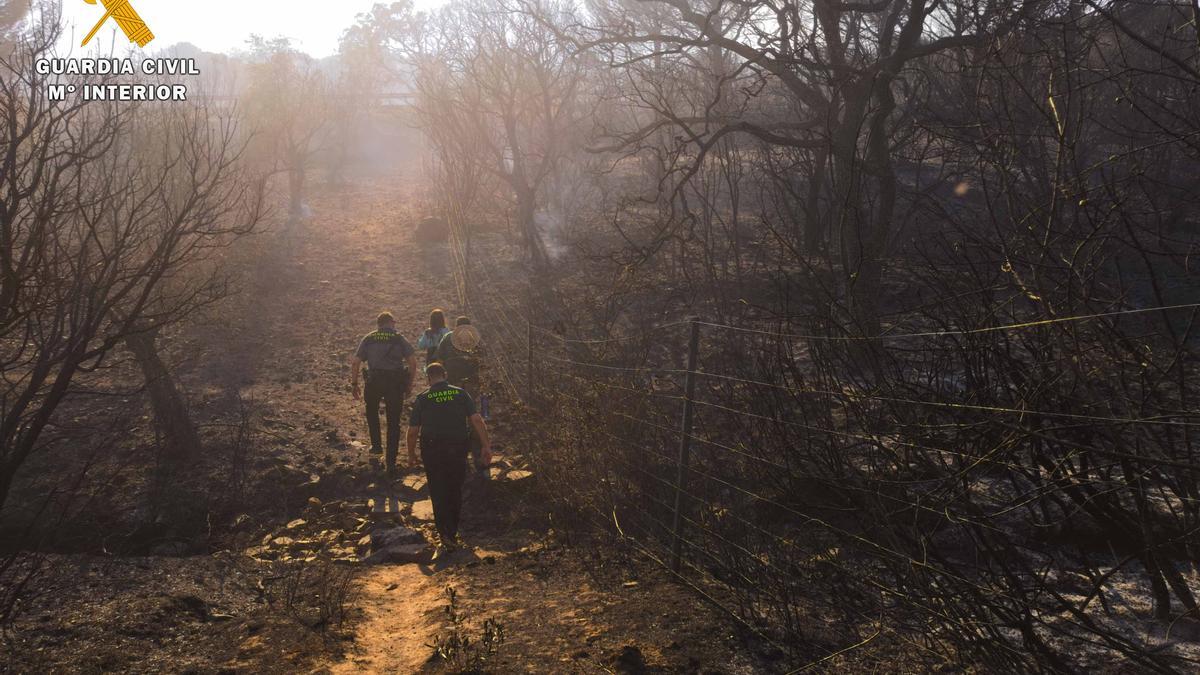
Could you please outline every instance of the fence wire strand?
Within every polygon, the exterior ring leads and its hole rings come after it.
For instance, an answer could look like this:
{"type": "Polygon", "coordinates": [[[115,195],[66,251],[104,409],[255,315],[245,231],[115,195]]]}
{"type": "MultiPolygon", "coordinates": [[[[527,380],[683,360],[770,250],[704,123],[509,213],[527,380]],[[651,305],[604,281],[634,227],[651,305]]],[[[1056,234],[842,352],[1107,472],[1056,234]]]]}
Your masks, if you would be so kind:
{"type": "MultiPolygon", "coordinates": [[[[945,586],[945,597],[967,602],[996,595],[986,566],[966,567],[929,550],[918,556],[904,546],[925,544],[880,535],[780,497],[795,489],[796,466],[759,450],[747,429],[771,429],[777,443],[797,443],[791,433],[830,452],[830,463],[862,462],[863,447],[885,452],[890,465],[907,470],[907,453],[916,453],[940,472],[931,478],[878,475],[870,483],[837,485],[840,491],[882,504],[888,513],[941,520],[951,525],[976,528],[984,540],[1001,532],[995,519],[1054,494],[1064,480],[1103,499],[1165,466],[1190,467],[1189,462],[1068,443],[1051,436],[1058,427],[1024,427],[1024,420],[1057,419],[1146,433],[1188,432],[1200,412],[1181,410],[1136,417],[1107,416],[951,400],[930,400],[863,390],[804,387],[795,372],[767,370],[767,375],[718,372],[709,368],[656,367],[629,346],[682,337],[668,329],[703,326],[706,346],[726,338],[759,340],[770,346],[793,340],[846,343],[988,335],[1144,314],[1200,308],[1200,303],[1080,314],[970,329],[886,334],[871,337],[807,335],[684,319],[644,327],[643,333],[571,338],[532,319],[547,314],[566,326],[555,309],[534,311],[532,294],[497,282],[495,255],[485,246],[472,246],[484,264],[469,265],[461,224],[450,229],[456,282],[461,278],[463,302],[478,312],[499,377],[515,398],[536,409],[538,429],[553,431],[529,460],[548,472],[571,466],[547,480],[547,487],[589,513],[590,526],[612,534],[754,635],[785,654],[797,652],[786,627],[803,606],[796,603],[797,568],[830,569],[976,640],[993,639],[996,653],[1021,664],[1026,656],[1001,639],[976,607],[951,605],[916,588],[899,588],[867,572],[874,559],[945,586]],[[1005,510],[985,511],[965,484],[993,472],[1022,477],[1005,510]],[[782,404],[802,409],[799,401],[826,398],[844,418],[835,425],[828,409],[824,421],[786,419],[777,408],[757,409],[758,388],[783,396],[782,404]],[[884,408],[863,403],[913,406],[955,416],[942,428],[923,420],[907,427],[897,425],[884,408]],[[1045,443],[1073,446],[1037,469],[1050,479],[1034,477],[1018,441],[1042,437],[1045,443]],[[974,429],[1006,428],[1013,436],[992,437],[978,448],[941,447],[940,434],[974,429]],[[704,383],[704,389],[691,397],[657,390],[662,380],[679,392],[685,377],[704,383]],[[676,424],[684,406],[695,406],[697,422],[689,431],[676,424]],[[565,403],[557,390],[566,381],[579,388],[580,396],[565,403]],[[885,436],[861,421],[873,415],[893,427],[885,436]],[[845,545],[857,547],[859,570],[838,549],[845,545]],[[1108,457],[1105,463],[1081,466],[1081,458],[1093,454],[1108,457]],[[601,475],[582,472],[589,463],[605,466],[601,475]],[[685,554],[672,561],[671,545],[682,545],[685,554]],[[1129,461],[1141,466],[1112,478],[1129,461]],[[706,399],[705,392],[725,397],[721,404],[706,399]],[[762,507],[777,515],[765,520],[757,514],[762,507]],[[473,284],[468,269],[478,269],[480,284],[473,284]],[[678,457],[662,449],[682,444],[678,457]],[[521,367],[531,381],[519,388],[521,367]]],[[[805,660],[786,672],[799,673],[822,667],[879,639],[884,631],[883,608],[851,644],[805,660]]],[[[1120,638],[1091,636],[1087,615],[1069,612],[1074,639],[1095,640],[1123,653],[1133,649],[1120,638]]],[[[1163,498],[1174,504],[1196,504],[1196,496],[1186,492],[1163,498]]],[[[1066,631],[1039,617],[1035,624],[1045,630],[1066,631]]],[[[847,509],[826,503],[828,513],[847,509]]]]}

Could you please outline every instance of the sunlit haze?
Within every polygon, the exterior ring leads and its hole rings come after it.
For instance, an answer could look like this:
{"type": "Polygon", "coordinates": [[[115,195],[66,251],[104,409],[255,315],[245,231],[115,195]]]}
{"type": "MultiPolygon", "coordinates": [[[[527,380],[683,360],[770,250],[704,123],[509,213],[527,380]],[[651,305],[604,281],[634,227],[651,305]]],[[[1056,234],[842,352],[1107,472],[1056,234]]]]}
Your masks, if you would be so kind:
{"type": "MultiPolygon", "coordinates": [[[[354,22],[356,15],[368,11],[377,0],[342,0],[335,3],[310,1],[286,2],[282,0],[210,0],[195,3],[176,0],[135,0],[132,4],[154,33],[155,39],[148,49],[162,49],[181,42],[192,43],[207,51],[226,52],[243,49],[249,36],[254,33],[269,38],[281,36],[292,38],[297,47],[316,57],[323,57],[336,53],[341,33],[354,22]]],[[[90,5],[81,0],[63,0],[63,15],[68,31],[74,32],[63,41],[77,49],[82,39],[105,13],[101,4],[90,5]]],[[[129,42],[118,34],[114,46],[115,22],[107,21],[94,40],[106,50],[112,45],[119,54],[127,48],[129,42]]],[[[437,4],[429,0],[423,0],[418,6],[437,4]]]]}
{"type": "Polygon", "coordinates": [[[844,672],[1200,672],[1200,0],[0,0],[0,674],[107,672],[844,672]]]}

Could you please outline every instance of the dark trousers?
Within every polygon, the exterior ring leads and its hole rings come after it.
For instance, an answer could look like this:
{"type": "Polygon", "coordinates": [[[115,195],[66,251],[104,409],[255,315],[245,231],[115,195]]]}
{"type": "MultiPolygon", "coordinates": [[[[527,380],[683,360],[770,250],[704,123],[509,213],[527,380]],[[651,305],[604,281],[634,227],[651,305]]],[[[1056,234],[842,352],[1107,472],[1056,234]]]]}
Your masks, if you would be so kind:
{"type": "Polygon", "coordinates": [[[387,447],[385,459],[387,466],[394,466],[400,442],[402,410],[404,401],[404,380],[400,377],[390,377],[376,374],[367,378],[364,394],[367,421],[372,448],[376,452],[382,447],[379,410],[380,401],[385,402],[387,422],[387,447]]]}
{"type": "Polygon", "coordinates": [[[457,534],[462,504],[462,493],[466,472],[467,440],[421,439],[421,451],[437,530],[445,543],[452,542],[457,534]]]}

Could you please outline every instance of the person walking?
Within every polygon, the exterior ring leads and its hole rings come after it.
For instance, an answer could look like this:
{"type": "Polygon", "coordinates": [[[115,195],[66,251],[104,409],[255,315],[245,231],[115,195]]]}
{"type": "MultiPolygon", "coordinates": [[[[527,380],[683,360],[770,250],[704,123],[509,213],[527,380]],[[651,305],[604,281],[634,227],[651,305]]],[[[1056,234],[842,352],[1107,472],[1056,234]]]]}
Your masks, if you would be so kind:
{"type": "Polygon", "coordinates": [[[429,388],[416,397],[412,407],[406,441],[409,463],[414,466],[418,464],[417,448],[420,444],[420,463],[424,465],[435,522],[440,542],[435,561],[460,547],[458,532],[462,502],[462,492],[466,474],[466,458],[468,451],[468,429],[472,429],[481,441],[483,457],[490,463],[491,447],[486,423],[476,409],[474,401],[466,391],[447,382],[445,366],[435,361],[425,368],[429,388]]]}
{"type": "Polygon", "coordinates": [[[381,401],[385,403],[387,420],[387,451],[384,459],[386,471],[389,478],[394,476],[399,444],[402,409],[405,400],[411,392],[416,365],[415,353],[410,343],[396,331],[395,318],[390,312],[383,312],[377,318],[377,330],[363,337],[351,361],[351,386],[355,399],[365,398],[367,423],[371,442],[371,457],[376,459],[382,452],[379,406],[381,401]],[[364,361],[367,366],[365,370],[365,392],[360,390],[359,375],[364,361]]]}
{"type": "Polygon", "coordinates": [[[446,325],[444,310],[440,309],[433,309],[430,314],[429,321],[429,327],[422,334],[418,340],[417,348],[426,350],[426,365],[433,362],[441,340],[451,331],[446,325]]]}
{"type": "MultiPolygon", "coordinates": [[[[480,389],[479,374],[479,360],[475,352],[481,341],[480,335],[467,316],[460,316],[456,319],[454,330],[448,333],[442,338],[434,358],[445,367],[449,384],[462,388],[469,393],[474,401],[481,402],[482,393],[480,389]]],[[[469,443],[470,453],[474,470],[472,476],[473,480],[486,483],[490,476],[489,461],[483,461],[480,439],[472,433],[469,443]]],[[[486,413],[486,407],[481,403],[481,413],[486,413]]]]}
{"type": "Polygon", "coordinates": [[[455,322],[455,329],[446,333],[441,339],[433,359],[442,364],[446,368],[448,380],[452,385],[471,389],[478,374],[478,364],[471,354],[480,341],[478,332],[471,324],[469,317],[459,316],[455,322]]]}

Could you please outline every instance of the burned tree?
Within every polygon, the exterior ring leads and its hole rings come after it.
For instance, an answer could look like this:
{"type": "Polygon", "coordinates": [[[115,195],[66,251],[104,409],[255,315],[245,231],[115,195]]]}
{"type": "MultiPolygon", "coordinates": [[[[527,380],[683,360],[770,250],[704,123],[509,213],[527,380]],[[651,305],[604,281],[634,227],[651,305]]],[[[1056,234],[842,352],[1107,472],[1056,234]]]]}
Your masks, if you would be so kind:
{"type": "MultiPolygon", "coordinates": [[[[541,20],[500,1],[485,4],[457,2],[426,14],[413,14],[408,7],[397,6],[393,15],[394,42],[412,71],[421,125],[433,141],[441,165],[471,165],[475,174],[486,174],[505,185],[514,203],[515,219],[531,260],[543,267],[548,261],[546,246],[536,220],[537,211],[545,205],[547,180],[580,140],[585,63],[562,49],[556,33],[541,20]]],[[[548,8],[545,15],[557,19],[560,9],[548,8]]]]}
{"type": "Polygon", "coordinates": [[[214,118],[201,106],[169,104],[133,106],[48,100],[44,92],[54,76],[37,74],[33,62],[49,54],[59,35],[57,24],[43,21],[19,36],[14,53],[0,61],[0,108],[4,120],[0,196],[0,354],[4,374],[0,406],[0,506],[5,502],[16,474],[31,455],[43,449],[59,406],[79,393],[77,379],[111,361],[118,346],[128,344],[143,356],[152,391],[162,395],[155,408],[171,415],[159,421],[173,428],[181,455],[194,451],[194,430],[176,416],[177,405],[147,347],[148,335],[184,320],[188,314],[225,296],[226,290],[218,261],[221,250],[256,226],[259,212],[258,190],[240,166],[241,149],[236,140],[236,124],[228,118],[214,118]]]}
{"type": "MultiPolygon", "coordinates": [[[[828,266],[836,269],[839,281],[837,303],[845,308],[852,332],[868,335],[879,333],[879,301],[889,238],[894,234],[899,180],[895,162],[898,145],[907,142],[905,107],[921,99],[911,88],[920,84],[899,74],[922,60],[952,48],[982,45],[1014,28],[1036,3],[999,6],[988,3],[886,2],[862,4],[819,3],[709,3],[700,7],[682,0],[650,3],[662,8],[651,30],[639,29],[640,8],[632,10],[617,2],[599,6],[594,19],[581,20],[579,44],[604,54],[610,65],[631,70],[624,87],[632,108],[647,111],[638,127],[609,129],[613,148],[633,151],[663,128],[677,140],[671,163],[676,190],[682,189],[713,153],[720,153],[728,136],[755,140],[773,159],[784,153],[799,154],[798,161],[786,162],[787,170],[800,172],[803,224],[793,230],[789,245],[814,252],[829,251],[828,266]]],[[[644,247],[652,250],[675,228],[666,228],[644,247]]],[[[776,189],[797,178],[785,178],[776,189]]]]}
{"type": "Polygon", "coordinates": [[[326,76],[311,57],[295,49],[287,38],[268,40],[255,35],[250,41],[251,74],[247,90],[243,95],[245,115],[252,137],[252,151],[258,161],[287,176],[288,215],[293,222],[303,216],[305,199],[311,165],[322,144],[328,121],[329,88],[326,76]]]}
{"type": "Polygon", "coordinates": [[[650,3],[594,5],[556,30],[563,40],[602,57],[610,70],[591,74],[600,101],[591,148],[612,160],[605,184],[628,198],[613,204],[580,204],[592,221],[556,286],[579,335],[530,302],[526,319],[544,330],[526,339],[573,395],[540,397],[554,435],[535,454],[563,522],[613,536],[661,563],[681,551],[680,576],[711,596],[731,593],[726,606],[798,664],[837,664],[845,654],[900,645],[935,661],[981,668],[1066,671],[1124,659],[1160,673],[1196,667],[1186,644],[1159,645],[1152,631],[1195,621],[1196,461],[1196,190],[1196,44],[1192,8],[1121,3],[650,3]],[[1141,615],[1118,602],[1132,593],[1162,623],[1147,630],[1141,615]],[[688,366],[688,325],[700,326],[696,367],[688,366]],[[694,426],[680,431],[680,398],[695,408],[694,426]],[[838,625],[834,638],[812,626],[838,625]]]}

